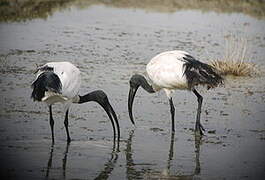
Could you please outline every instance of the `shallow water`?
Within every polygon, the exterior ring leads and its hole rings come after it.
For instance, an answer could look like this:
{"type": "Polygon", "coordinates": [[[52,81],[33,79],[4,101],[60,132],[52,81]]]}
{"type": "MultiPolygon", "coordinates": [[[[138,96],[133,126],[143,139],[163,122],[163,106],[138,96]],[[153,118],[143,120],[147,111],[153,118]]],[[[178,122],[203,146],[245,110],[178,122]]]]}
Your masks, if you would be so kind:
{"type": "Polygon", "coordinates": [[[201,120],[207,131],[201,142],[195,141],[193,132],[197,103],[195,96],[187,91],[176,91],[174,98],[176,109],[176,134],[171,136],[169,107],[164,91],[150,95],[140,89],[135,100],[134,109],[136,128],[130,122],[127,109],[128,81],[131,75],[138,73],[144,74],[145,66],[154,55],[167,50],[180,49],[187,51],[200,60],[205,61],[223,57],[225,50],[225,40],[229,35],[247,39],[248,45],[247,59],[257,64],[263,71],[265,54],[265,21],[239,13],[226,14],[196,10],[179,10],[171,13],[151,11],[134,8],[117,8],[112,6],[95,5],[84,8],[70,7],[55,12],[44,20],[38,18],[21,22],[0,22],[0,43],[1,71],[0,84],[1,108],[0,113],[1,123],[0,130],[1,174],[12,179],[96,179],[160,179],[262,179],[265,175],[265,87],[265,77],[262,73],[258,76],[243,78],[227,78],[226,86],[209,91],[199,89],[204,99],[201,120]],[[73,140],[67,147],[63,118],[63,110],[61,104],[55,105],[55,145],[51,146],[51,137],[48,119],[48,109],[45,104],[32,102],[30,85],[33,80],[36,66],[51,61],[69,61],[77,65],[82,72],[82,82],[81,94],[97,89],[104,89],[118,116],[121,128],[121,139],[119,151],[113,146],[111,125],[104,111],[95,103],[80,105],[73,105],[70,110],[70,133],[73,140]]]}

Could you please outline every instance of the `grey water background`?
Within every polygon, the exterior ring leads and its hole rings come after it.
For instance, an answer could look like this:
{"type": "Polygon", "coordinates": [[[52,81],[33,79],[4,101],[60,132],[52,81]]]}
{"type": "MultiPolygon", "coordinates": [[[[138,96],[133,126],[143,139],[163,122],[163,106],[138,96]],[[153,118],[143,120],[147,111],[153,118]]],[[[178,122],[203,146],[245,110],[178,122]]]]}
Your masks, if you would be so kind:
{"type": "MultiPolygon", "coordinates": [[[[1,176],[7,179],[176,179],[263,179],[265,175],[265,78],[264,73],[252,77],[228,78],[225,86],[209,91],[199,89],[204,99],[202,117],[202,123],[206,129],[205,135],[201,141],[195,141],[193,131],[197,105],[196,97],[192,93],[185,91],[176,91],[173,97],[176,109],[176,134],[171,136],[169,105],[163,91],[150,95],[140,89],[134,103],[135,129],[130,122],[127,109],[128,81],[134,73],[144,74],[146,65],[152,57],[161,52],[176,49],[186,50],[203,62],[221,58],[225,55],[226,39],[232,36],[247,39],[247,60],[254,63],[263,71],[265,52],[265,24],[264,15],[256,12],[264,7],[263,3],[257,5],[248,11],[239,11],[223,4],[212,7],[199,6],[200,2],[194,1],[193,9],[184,4],[183,8],[169,4],[163,4],[164,1],[145,1],[126,4],[124,1],[103,1],[99,3],[92,1],[73,1],[69,3],[62,1],[51,1],[39,5],[31,2],[29,7],[22,3],[11,4],[10,16],[5,14],[8,10],[3,11],[0,26],[0,56],[1,60],[0,93],[0,146],[1,176]],[[32,102],[30,85],[34,78],[36,64],[40,65],[52,61],[69,61],[78,66],[82,72],[82,84],[80,95],[98,89],[105,90],[118,116],[121,128],[121,139],[119,152],[113,151],[112,128],[105,112],[95,103],[80,105],[73,105],[70,110],[69,123],[70,134],[73,140],[68,146],[63,121],[64,112],[60,104],[54,106],[55,132],[55,146],[51,144],[48,109],[45,104],[32,102]],[[14,7],[24,11],[12,13],[14,7]]],[[[2,2],[0,7],[8,5],[2,2]]]]}

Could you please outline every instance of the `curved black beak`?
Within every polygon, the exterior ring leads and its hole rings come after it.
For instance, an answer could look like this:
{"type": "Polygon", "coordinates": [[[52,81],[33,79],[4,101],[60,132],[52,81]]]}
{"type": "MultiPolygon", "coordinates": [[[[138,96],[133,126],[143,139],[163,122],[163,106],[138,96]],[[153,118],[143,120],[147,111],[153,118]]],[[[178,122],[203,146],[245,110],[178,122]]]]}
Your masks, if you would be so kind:
{"type": "Polygon", "coordinates": [[[130,86],[130,88],[128,98],[128,108],[130,119],[133,125],[135,125],[135,124],[132,112],[133,103],[135,95],[139,87],[140,86],[133,87],[135,86],[130,86]]]}
{"type": "Polygon", "coordinates": [[[114,136],[114,140],[115,140],[116,134],[115,124],[116,123],[118,135],[118,142],[120,139],[120,129],[119,124],[116,113],[115,112],[109,102],[107,95],[101,90],[97,90],[87,94],[88,95],[83,96],[79,96],[79,104],[91,101],[94,101],[101,105],[106,112],[111,122],[113,129],[114,136]],[[114,122],[115,120],[115,123],[114,122]]]}
{"type": "Polygon", "coordinates": [[[109,118],[111,121],[113,127],[114,135],[115,138],[116,134],[114,122],[116,123],[118,134],[118,142],[120,139],[120,129],[119,124],[116,113],[115,112],[110,104],[108,100],[108,98],[106,98],[105,101],[104,105],[102,105],[102,106],[106,112],[109,117],[109,118]],[[113,118],[115,120],[113,122],[113,118]]]}

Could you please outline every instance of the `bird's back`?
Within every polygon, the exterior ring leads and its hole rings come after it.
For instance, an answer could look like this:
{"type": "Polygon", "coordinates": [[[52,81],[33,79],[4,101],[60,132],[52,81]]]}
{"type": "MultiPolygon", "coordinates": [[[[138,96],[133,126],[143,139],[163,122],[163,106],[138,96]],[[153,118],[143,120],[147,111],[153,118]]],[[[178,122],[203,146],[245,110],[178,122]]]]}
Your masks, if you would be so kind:
{"type": "Polygon", "coordinates": [[[213,67],[207,64],[201,62],[192,57],[190,54],[184,51],[174,50],[176,51],[170,51],[164,52],[159,54],[153,58],[151,60],[147,65],[146,69],[149,77],[153,83],[155,87],[170,89],[191,89],[197,85],[205,85],[210,88],[215,87],[218,85],[223,83],[223,79],[213,67]]]}

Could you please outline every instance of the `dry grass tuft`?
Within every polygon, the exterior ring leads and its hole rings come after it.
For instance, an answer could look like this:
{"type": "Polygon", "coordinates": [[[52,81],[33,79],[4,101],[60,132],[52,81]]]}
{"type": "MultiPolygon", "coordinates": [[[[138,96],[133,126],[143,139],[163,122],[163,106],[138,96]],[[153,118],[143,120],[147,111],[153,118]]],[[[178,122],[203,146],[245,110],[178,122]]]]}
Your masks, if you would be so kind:
{"type": "Polygon", "coordinates": [[[244,62],[232,60],[229,61],[225,60],[226,61],[220,60],[214,60],[209,64],[211,65],[217,69],[220,73],[221,75],[225,75],[242,76],[252,76],[255,74],[257,74],[256,68],[254,63],[244,62]]]}
{"type": "Polygon", "coordinates": [[[223,58],[219,60],[214,60],[209,63],[211,65],[217,69],[222,75],[243,76],[252,76],[256,74],[257,74],[257,69],[255,64],[250,62],[246,62],[245,60],[247,47],[247,40],[245,39],[236,39],[233,37],[229,37],[226,41],[226,47],[225,54],[223,58]]]}

